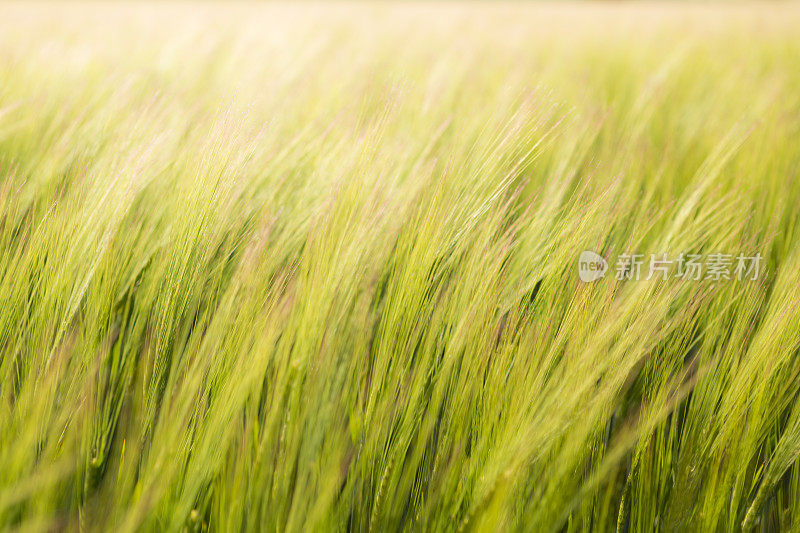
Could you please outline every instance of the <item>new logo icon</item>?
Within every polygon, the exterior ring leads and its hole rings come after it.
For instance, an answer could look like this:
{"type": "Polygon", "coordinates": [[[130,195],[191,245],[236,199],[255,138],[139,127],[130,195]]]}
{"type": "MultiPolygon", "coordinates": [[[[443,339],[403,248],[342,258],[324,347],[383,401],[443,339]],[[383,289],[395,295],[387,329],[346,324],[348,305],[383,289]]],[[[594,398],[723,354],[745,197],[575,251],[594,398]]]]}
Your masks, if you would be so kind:
{"type": "Polygon", "coordinates": [[[591,251],[584,251],[579,255],[578,266],[579,279],[584,282],[592,282],[604,277],[608,267],[607,261],[601,256],[591,251]]]}

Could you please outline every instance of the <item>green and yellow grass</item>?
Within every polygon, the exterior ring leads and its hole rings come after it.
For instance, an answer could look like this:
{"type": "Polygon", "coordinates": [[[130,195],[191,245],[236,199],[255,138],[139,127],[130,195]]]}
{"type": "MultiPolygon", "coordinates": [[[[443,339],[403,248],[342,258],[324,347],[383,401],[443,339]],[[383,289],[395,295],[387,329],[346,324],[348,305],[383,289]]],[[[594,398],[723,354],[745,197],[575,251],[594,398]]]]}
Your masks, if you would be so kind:
{"type": "Polygon", "coordinates": [[[0,527],[13,530],[166,531],[499,531],[718,531],[800,527],[800,8],[789,4],[382,4],[370,5],[1,5],[0,27],[0,527]],[[761,253],[768,271],[756,281],[617,281],[613,275],[591,284],[578,281],[577,257],[585,249],[612,257],[625,252],[761,253]]]}

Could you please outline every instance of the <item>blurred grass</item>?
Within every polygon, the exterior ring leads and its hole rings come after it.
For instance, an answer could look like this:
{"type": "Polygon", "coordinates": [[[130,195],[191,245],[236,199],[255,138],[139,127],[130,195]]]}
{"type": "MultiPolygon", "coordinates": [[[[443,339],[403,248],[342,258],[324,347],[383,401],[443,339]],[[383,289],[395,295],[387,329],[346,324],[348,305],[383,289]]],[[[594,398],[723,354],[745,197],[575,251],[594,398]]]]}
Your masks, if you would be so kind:
{"type": "Polygon", "coordinates": [[[790,4],[332,4],[299,6],[244,4],[37,4],[0,5],[0,470],[0,527],[12,530],[349,530],[701,531],[800,528],[800,357],[800,211],[800,8],[790,4]],[[624,252],[762,253],[768,272],[756,282],[577,280],[576,257],[587,248],[611,257],[624,252]]]}

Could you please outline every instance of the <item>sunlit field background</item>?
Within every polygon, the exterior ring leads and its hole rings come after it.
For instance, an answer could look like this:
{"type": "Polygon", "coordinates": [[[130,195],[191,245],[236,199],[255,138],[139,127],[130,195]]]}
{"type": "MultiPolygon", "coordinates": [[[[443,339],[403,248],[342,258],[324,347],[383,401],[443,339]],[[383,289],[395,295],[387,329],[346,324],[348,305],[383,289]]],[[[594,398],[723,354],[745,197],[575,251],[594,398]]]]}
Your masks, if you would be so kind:
{"type": "Polygon", "coordinates": [[[0,529],[42,531],[721,531],[800,528],[800,7],[792,4],[420,3],[398,4],[0,4],[0,529]],[[764,270],[756,280],[616,279],[614,257],[632,253],[761,254],[764,270]],[[586,249],[609,259],[609,273],[591,284],[579,281],[577,256],[586,249]]]}

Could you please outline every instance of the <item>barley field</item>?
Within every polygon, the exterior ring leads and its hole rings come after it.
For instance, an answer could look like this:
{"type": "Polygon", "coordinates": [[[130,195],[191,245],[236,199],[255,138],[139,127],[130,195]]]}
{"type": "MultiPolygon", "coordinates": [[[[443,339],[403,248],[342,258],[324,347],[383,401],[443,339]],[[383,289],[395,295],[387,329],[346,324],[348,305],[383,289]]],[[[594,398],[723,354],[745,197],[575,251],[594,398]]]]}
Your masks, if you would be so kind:
{"type": "Polygon", "coordinates": [[[95,3],[0,3],[0,531],[442,531],[800,531],[800,3],[423,3],[95,3]]]}

